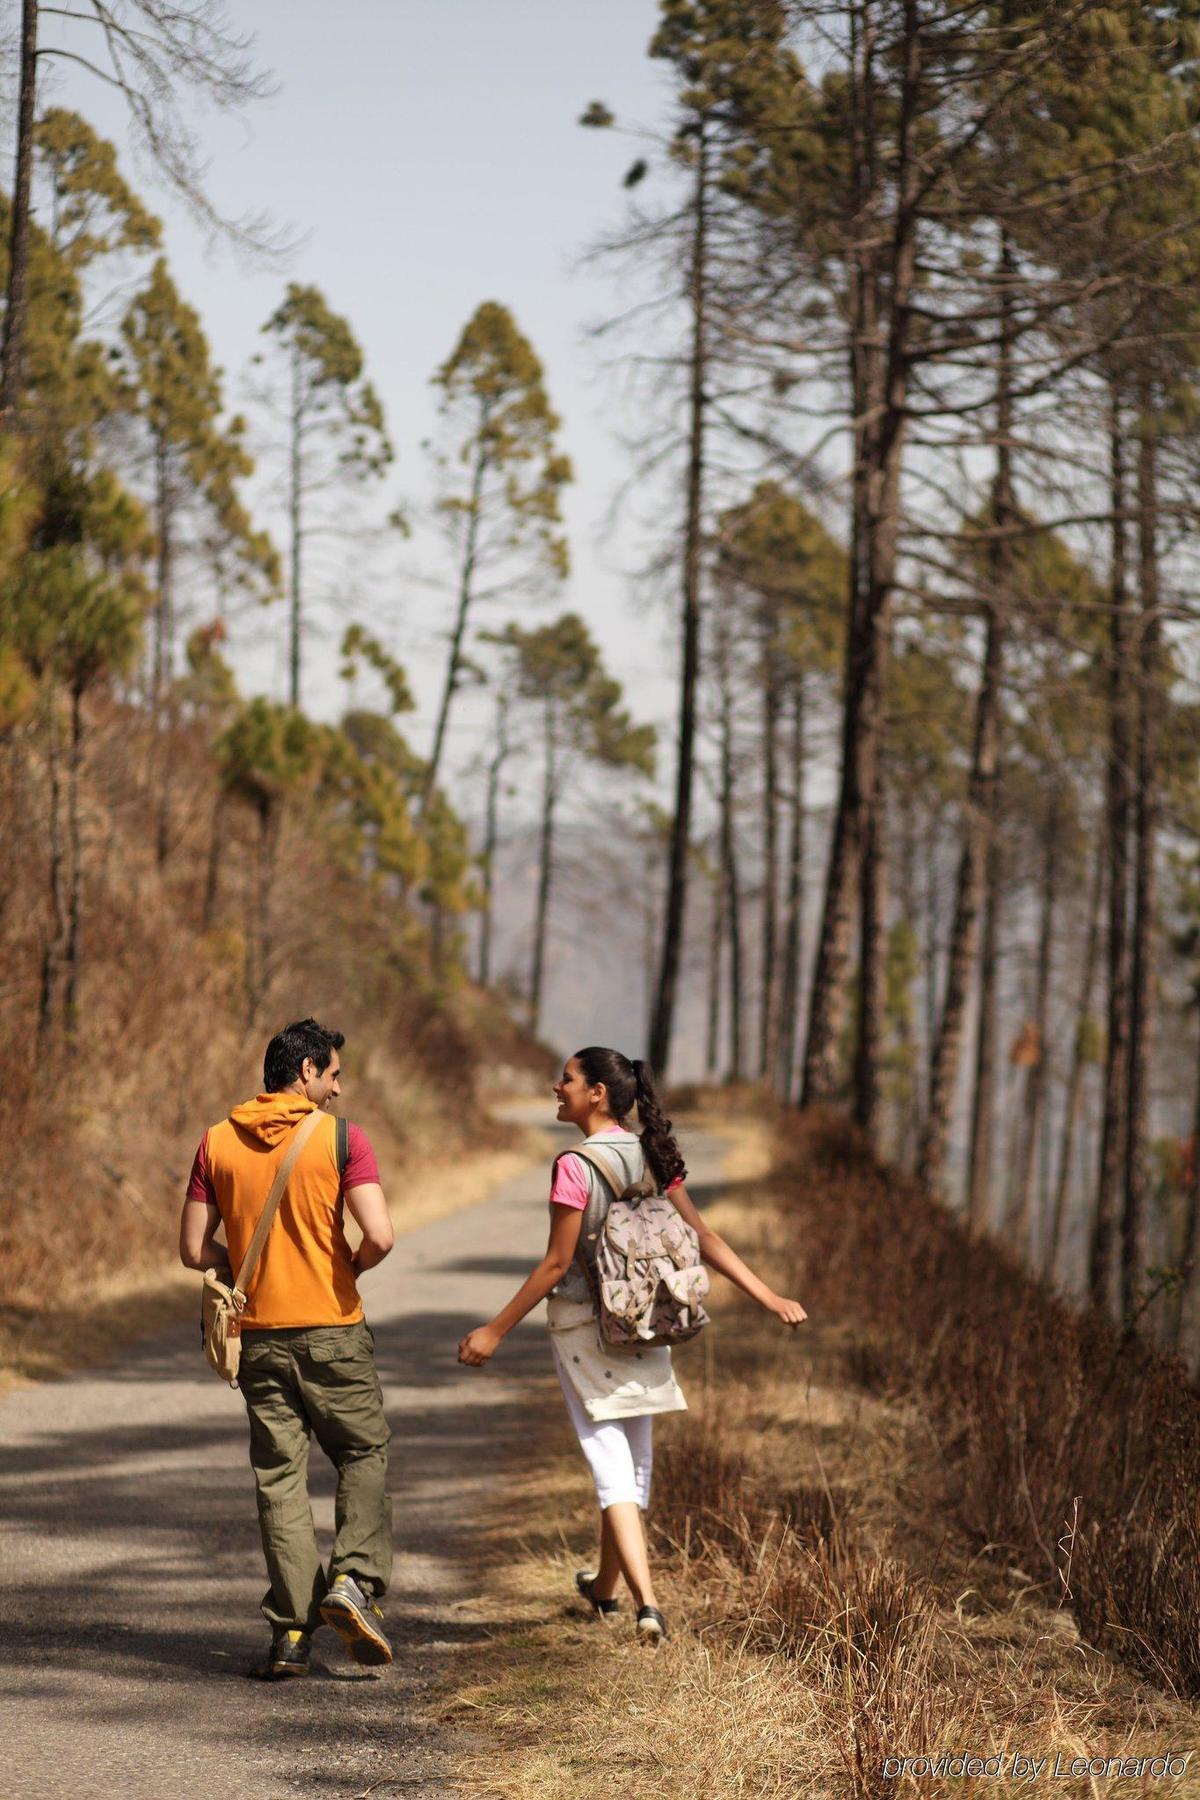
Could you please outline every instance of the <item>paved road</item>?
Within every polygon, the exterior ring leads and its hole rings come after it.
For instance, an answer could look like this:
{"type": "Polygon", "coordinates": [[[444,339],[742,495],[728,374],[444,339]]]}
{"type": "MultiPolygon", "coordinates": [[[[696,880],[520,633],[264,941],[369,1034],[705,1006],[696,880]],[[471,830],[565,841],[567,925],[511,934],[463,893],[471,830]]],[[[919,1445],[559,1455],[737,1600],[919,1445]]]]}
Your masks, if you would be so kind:
{"type": "MultiPolygon", "coordinates": [[[[139,1345],[119,1366],[9,1393],[0,1408],[0,1800],[180,1800],[200,1794],[235,1800],[350,1800],[374,1784],[379,1797],[451,1794],[451,1743],[421,1703],[460,1644],[505,1621],[455,1611],[455,1603],[481,1591],[470,1557],[471,1520],[489,1483],[526,1445],[542,1399],[559,1406],[539,1311],[509,1339],[485,1372],[461,1371],[454,1357],[462,1332],[497,1311],[545,1245],[546,1170],[542,1167],[508,1183],[491,1200],[408,1234],[363,1284],[390,1418],[398,1557],[387,1613],[398,1660],[382,1674],[358,1671],[327,1629],[316,1639],[318,1667],[306,1682],[257,1683],[241,1677],[267,1639],[257,1607],[264,1586],[241,1399],[204,1367],[193,1323],[139,1345]]],[[[690,1136],[687,1143],[697,1198],[713,1190],[720,1143],[690,1136]]],[[[314,1446],[312,1488],[317,1529],[332,1539],[332,1471],[314,1446]]],[[[575,1135],[549,1127],[547,1157],[575,1135]]]]}

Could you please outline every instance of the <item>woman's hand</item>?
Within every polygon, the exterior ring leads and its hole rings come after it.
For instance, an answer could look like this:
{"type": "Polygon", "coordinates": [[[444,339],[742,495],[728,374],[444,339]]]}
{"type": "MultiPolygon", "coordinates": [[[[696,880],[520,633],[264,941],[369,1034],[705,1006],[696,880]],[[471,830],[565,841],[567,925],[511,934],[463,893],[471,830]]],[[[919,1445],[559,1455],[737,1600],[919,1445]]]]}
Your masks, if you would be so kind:
{"type": "Polygon", "coordinates": [[[807,1318],[806,1310],[798,1301],[773,1295],[767,1309],[784,1323],[793,1329],[807,1318]]]}
{"type": "Polygon", "coordinates": [[[477,1328],[465,1336],[458,1345],[458,1363],[474,1367],[482,1366],[490,1359],[501,1340],[501,1335],[489,1324],[477,1328]]]}

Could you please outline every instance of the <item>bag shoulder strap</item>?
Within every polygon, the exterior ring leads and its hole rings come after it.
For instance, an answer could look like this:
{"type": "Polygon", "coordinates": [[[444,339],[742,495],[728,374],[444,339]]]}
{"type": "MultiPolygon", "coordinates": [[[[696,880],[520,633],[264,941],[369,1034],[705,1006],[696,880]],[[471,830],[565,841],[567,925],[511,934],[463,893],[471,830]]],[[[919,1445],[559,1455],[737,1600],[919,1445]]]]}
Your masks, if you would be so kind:
{"type": "Polygon", "coordinates": [[[347,1117],[338,1115],[336,1119],[336,1148],[339,1177],[344,1174],[349,1158],[349,1131],[350,1123],[347,1117]]]}
{"type": "Polygon", "coordinates": [[[627,1180],[622,1161],[618,1158],[615,1172],[612,1164],[602,1152],[589,1149],[586,1145],[577,1149],[574,1153],[597,1169],[609,1187],[614,1198],[618,1200],[623,1199],[631,1184],[627,1180]]]}
{"type": "Polygon", "coordinates": [[[272,1225],[289,1178],[301,1151],[323,1116],[318,1108],[302,1119],[294,1129],[288,1149],[278,1169],[235,1280],[235,1290],[244,1297],[272,1225]]]}

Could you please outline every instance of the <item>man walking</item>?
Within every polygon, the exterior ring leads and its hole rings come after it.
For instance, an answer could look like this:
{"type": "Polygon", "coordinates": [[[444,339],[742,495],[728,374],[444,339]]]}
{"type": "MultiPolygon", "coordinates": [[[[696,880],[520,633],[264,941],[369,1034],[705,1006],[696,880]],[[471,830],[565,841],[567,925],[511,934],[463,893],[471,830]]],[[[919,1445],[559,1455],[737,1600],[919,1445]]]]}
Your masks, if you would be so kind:
{"type": "MultiPolygon", "coordinates": [[[[274,1634],[262,1675],[280,1677],[309,1673],[311,1635],[323,1621],[338,1631],[357,1663],[382,1664],[393,1660],[377,1601],[387,1588],[392,1561],[390,1500],[386,1489],[388,1432],[373,1346],[355,1279],[389,1254],[394,1237],[374,1155],[362,1129],[327,1115],[315,1126],[299,1152],[255,1271],[242,1320],[239,1384],[246,1400],[261,1534],[270,1585],[261,1606],[274,1634]],[[337,1468],[336,1537],[327,1576],[317,1550],[307,1485],[310,1433],[337,1468]],[[352,1256],[343,1228],[343,1200],[362,1230],[362,1244],[352,1256]]],[[[308,1019],[290,1025],[271,1040],[264,1056],[264,1091],[208,1130],[197,1151],[181,1219],[180,1258],[191,1269],[215,1268],[232,1282],[298,1124],[338,1095],[342,1036],[308,1019]]]]}

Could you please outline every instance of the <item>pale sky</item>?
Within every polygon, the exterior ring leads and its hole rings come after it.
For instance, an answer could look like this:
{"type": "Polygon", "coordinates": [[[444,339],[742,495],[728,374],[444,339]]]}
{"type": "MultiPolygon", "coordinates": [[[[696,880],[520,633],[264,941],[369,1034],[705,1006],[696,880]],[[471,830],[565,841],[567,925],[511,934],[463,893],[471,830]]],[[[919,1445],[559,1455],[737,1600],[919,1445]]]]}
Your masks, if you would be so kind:
{"type": "MultiPolygon", "coordinates": [[[[399,458],[365,515],[380,517],[399,499],[428,502],[431,478],[420,445],[436,425],[430,379],[478,303],[493,297],[508,305],[540,356],[577,479],[565,500],[574,576],[546,617],[569,606],[585,614],[638,714],[669,726],[675,656],[668,636],[670,588],[658,614],[636,605],[623,571],[639,559],[632,520],[619,544],[606,536],[605,512],[626,471],[612,428],[621,401],[585,328],[618,308],[623,298],[609,277],[577,265],[593,234],[624,216],[621,178],[637,151],[627,138],[581,129],[575,121],[591,98],[605,98],[623,122],[661,124],[669,104],[664,70],[644,54],[658,11],[654,0],[390,0],[234,1],[230,19],[256,36],[258,62],[278,76],[279,93],[251,110],[244,123],[198,118],[211,159],[207,187],[219,207],[232,214],[263,207],[305,241],[283,270],[247,267],[227,248],[210,249],[181,206],[132,157],[119,99],[80,69],[57,61],[41,99],[74,106],[119,144],[127,175],[166,223],[166,252],[178,287],[201,315],[233,405],[244,405],[250,359],[262,346],[260,331],[289,278],[316,285],[353,326],[384,404],[399,458]]],[[[351,543],[316,551],[311,587],[337,593],[337,608],[310,649],[303,697],[310,710],[332,716],[345,702],[336,674],[336,641],[348,617],[368,618],[409,666],[422,709],[407,725],[416,749],[428,749],[449,601],[433,594],[421,577],[451,573],[435,537],[419,534],[413,545],[372,561],[351,543]]],[[[246,687],[285,696],[285,618],[283,606],[250,621],[234,640],[239,673],[246,687]]],[[[478,746],[485,714],[465,707],[454,742],[459,758],[478,746]]],[[[43,39],[84,49],[89,29],[46,18],[43,39]]],[[[264,495],[259,510],[285,548],[282,526],[264,495]]]]}
{"type": "MultiPolygon", "coordinates": [[[[218,207],[232,214],[266,208],[305,242],[285,269],[247,268],[227,248],[210,249],[178,203],[131,156],[121,101],[92,77],[67,63],[49,63],[40,102],[74,106],[118,144],[126,174],[166,224],[166,253],[180,292],[199,310],[234,406],[245,405],[248,367],[288,279],[315,284],[354,327],[385,409],[399,458],[372,511],[380,519],[400,498],[428,504],[431,478],[420,445],[436,425],[430,377],[481,300],[504,301],[540,355],[577,479],[565,498],[573,577],[543,619],[569,607],[584,614],[636,716],[660,726],[660,797],[666,797],[672,772],[677,653],[672,623],[679,585],[672,570],[656,596],[628,579],[647,549],[632,518],[611,536],[605,515],[628,471],[616,428],[637,422],[585,329],[634,297],[579,259],[597,233],[626,216],[621,179],[641,147],[617,134],[582,130],[576,120],[591,99],[605,99],[623,124],[662,127],[671,115],[667,72],[645,55],[659,10],[655,0],[358,0],[234,0],[231,20],[256,35],[258,62],[277,74],[280,92],[237,123],[198,119],[210,157],[207,188],[218,207]]],[[[336,644],[349,617],[367,620],[408,666],[421,709],[403,725],[417,751],[428,751],[450,609],[421,579],[451,571],[429,532],[385,559],[351,541],[327,545],[318,557],[331,600],[320,608],[306,666],[304,700],[310,711],[332,718],[347,702],[336,674],[336,644]]],[[[639,889],[607,917],[600,953],[577,874],[566,881],[551,945],[547,1033],[566,1045],[605,1033],[637,1054],[645,1041],[639,889]]],[[[285,698],[286,619],[283,605],[242,622],[231,646],[242,687],[285,698]]],[[[509,855],[500,965],[525,970],[530,909],[530,850],[518,840],[509,855]]],[[[486,742],[487,710],[468,696],[450,738],[451,761],[462,772],[486,742]]],[[[96,53],[85,28],[47,17],[42,40],[96,53]]],[[[474,816],[481,793],[477,777],[450,786],[459,810],[474,816]]],[[[685,1024],[678,1072],[695,1074],[695,1034],[685,1024]]],[[[281,521],[266,504],[257,510],[286,549],[281,521]]],[[[527,759],[518,777],[532,784],[537,770],[527,759]]],[[[510,830],[523,802],[508,800],[510,830]]]]}

